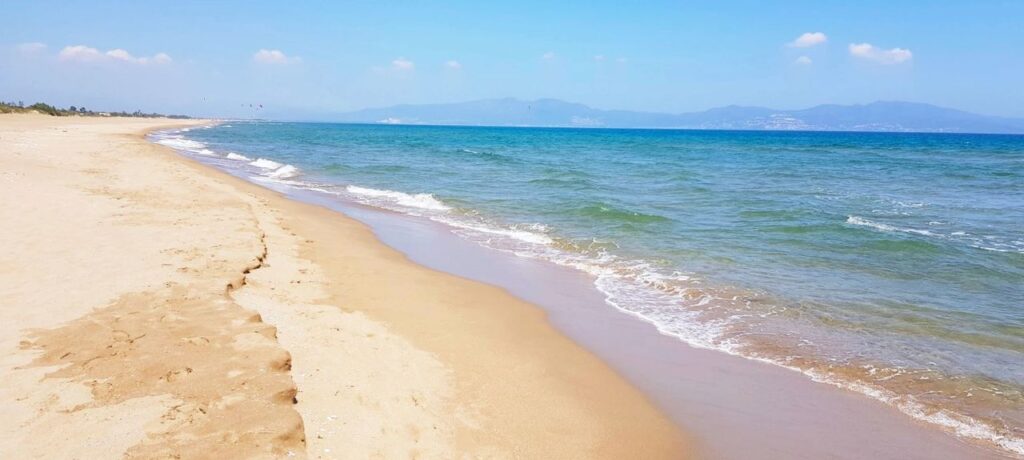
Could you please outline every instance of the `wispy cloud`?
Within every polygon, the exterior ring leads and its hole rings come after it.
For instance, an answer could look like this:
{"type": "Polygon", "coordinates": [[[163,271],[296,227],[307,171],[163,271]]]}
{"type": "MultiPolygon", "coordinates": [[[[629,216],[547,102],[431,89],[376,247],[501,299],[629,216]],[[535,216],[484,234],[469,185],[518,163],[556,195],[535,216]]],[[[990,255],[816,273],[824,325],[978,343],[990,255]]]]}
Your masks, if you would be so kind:
{"type": "Polygon", "coordinates": [[[549,51],[549,52],[544,53],[541,57],[542,60],[549,61],[553,60],[557,57],[555,53],[553,51],[549,51]]]}
{"type": "Polygon", "coordinates": [[[124,62],[141,65],[152,64],[166,64],[170,63],[174,60],[165,53],[158,53],[150,57],[138,57],[131,55],[128,51],[119,48],[102,52],[95,48],[84,45],[65,46],[57,55],[58,59],[62,61],[89,62],[124,62]]]}
{"type": "Polygon", "coordinates": [[[287,55],[282,51],[275,49],[261,49],[253,54],[252,58],[253,62],[260,64],[277,65],[293,64],[301,62],[301,58],[287,55]]]}
{"type": "Polygon", "coordinates": [[[595,55],[593,58],[594,61],[598,62],[602,62],[606,60],[606,57],[603,55],[598,54],[600,55],[595,55]]]}
{"type": "Polygon", "coordinates": [[[908,49],[894,48],[888,50],[876,47],[868,43],[862,43],[858,44],[849,44],[849,51],[852,56],[882,64],[899,64],[911,60],[913,56],[912,52],[908,49]]]}
{"type": "Polygon", "coordinates": [[[796,58],[794,62],[795,63],[801,65],[811,65],[813,62],[811,58],[807,56],[801,56],[797,58],[796,58]]]}
{"type": "Polygon", "coordinates": [[[787,45],[791,47],[802,48],[812,47],[826,42],[827,38],[826,34],[819,32],[807,32],[802,34],[787,45]]]}
{"type": "Polygon", "coordinates": [[[453,69],[457,70],[462,68],[462,66],[460,62],[456,60],[449,60],[444,63],[446,68],[453,69]]]}
{"type": "Polygon", "coordinates": [[[398,57],[391,62],[392,69],[400,71],[410,71],[414,70],[415,66],[414,62],[411,61],[402,57],[398,57]]]}

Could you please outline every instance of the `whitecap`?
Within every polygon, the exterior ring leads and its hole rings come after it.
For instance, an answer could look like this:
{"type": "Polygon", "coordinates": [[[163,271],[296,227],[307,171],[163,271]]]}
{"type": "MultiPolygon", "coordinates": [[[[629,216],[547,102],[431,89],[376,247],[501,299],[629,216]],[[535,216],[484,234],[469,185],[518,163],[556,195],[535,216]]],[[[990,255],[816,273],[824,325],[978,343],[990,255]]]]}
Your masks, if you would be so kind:
{"type": "Polygon", "coordinates": [[[289,178],[294,177],[300,174],[299,169],[294,166],[290,165],[285,165],[267,174],[267,176],[272,178],[279,179],[289,178]]]}
{"type": "Polygon", "coordinates": [[[282,164],[271,160],[262,158],[258,158],[258,159],[249,163],[251,165],[263,169],[274,170],[279,168],[283,166],[282,164]]]}
{"type": "Polygon", "coordinates": [[[206,148],[206,144],[204,143],[178,137],[171,137],[157,140],[156,143],[179,150],[198,151],[206,148]]]}
{"type": "Polygon", "coordinates": [[[505,236],[523,242],[546,246],[550,245],[554,242],[552,238],[542,233],[517,229],[506,229],[473,224],[453,219],[441,219],[438,221],[454,227],[481,233],[505,236]]]}
{"type": "Polygon", "coordinates": [[[848,216],[846,223],[853,225],[870,227],[883,232],[892,232],[909,233],[927,236],[939,236],[929,231],[910,228],[898,227],[882,223],[875,222],[856,216],[848,216]]]}
{"type": "Polygon", "coordinates": [[[405,207],[423,209],[435,211],[447,211],[452,209],[429,193],[409,194],[401,192],[389,190],[381,190],[350,185],[346,187],[346,191],[355,195],[382,200],[405,207]]]}
{"type": "Polygon", "coordinates": [[[233,152],[229,152],[226,156],[227,159],[239,161],[252,161],[252,159],[243,155],[238,154],[233,152]]]}

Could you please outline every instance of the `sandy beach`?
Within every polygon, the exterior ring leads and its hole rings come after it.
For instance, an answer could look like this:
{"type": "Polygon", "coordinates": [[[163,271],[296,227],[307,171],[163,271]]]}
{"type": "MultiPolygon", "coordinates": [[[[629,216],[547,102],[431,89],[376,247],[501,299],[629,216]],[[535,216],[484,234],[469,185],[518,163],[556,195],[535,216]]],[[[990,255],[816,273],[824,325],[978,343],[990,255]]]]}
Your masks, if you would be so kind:
{"type": "Polygon", "coordinates": [[[556,331],[539,309],[498,288],[417,265],[382,243],[362,224],[330,210],[298,202],[184,158],[143,138],[149,130],[205,121],[4,115],[0,117],[0,222],[0,406],[0,455],[4,458],[684,458],[693,444],[639,392],[599,359],[556,331]]]}

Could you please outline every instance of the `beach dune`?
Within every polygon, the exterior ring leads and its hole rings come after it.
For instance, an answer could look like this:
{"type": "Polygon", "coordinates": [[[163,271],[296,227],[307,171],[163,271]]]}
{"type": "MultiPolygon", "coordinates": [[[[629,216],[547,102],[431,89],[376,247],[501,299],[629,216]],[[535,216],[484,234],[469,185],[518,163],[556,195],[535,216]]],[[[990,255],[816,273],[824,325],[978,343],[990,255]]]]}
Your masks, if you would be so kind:
{"type": "Polygon", "coordinates": [[[646,398],[598,359],[552,329],[541,311],[497,288],[418,266],[378,241],[367,227],[336,212],[297,202],[189,160],[144,139],[146,131],[203,121],[2,115],[0,127],[0,323],[0,458],[443,458],[466,457],[569,458],[682,458],[692,451],[689,442],[646,398]]]}

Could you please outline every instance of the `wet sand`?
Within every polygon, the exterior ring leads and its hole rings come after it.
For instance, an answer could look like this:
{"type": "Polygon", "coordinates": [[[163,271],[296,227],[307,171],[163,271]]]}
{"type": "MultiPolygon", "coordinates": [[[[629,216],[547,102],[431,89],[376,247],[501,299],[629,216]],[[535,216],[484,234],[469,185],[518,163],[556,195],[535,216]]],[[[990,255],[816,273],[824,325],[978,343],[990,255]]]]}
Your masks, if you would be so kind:
{"type": "Polygon", "coordinates": [[[0,403],[0,452],[6,458],[181,458],[365,458],[369,457],[676,458],[691,456],[693,447],[672,421],[606,363],[553,328],[543,311],[499,288],[418,265],[378,240],[366,225],[324,208],[298,202],[184,158],[143,138],[147,130],[199,121],[0,115],[0,191],[6,199],[0,210],[0,403]]]}

